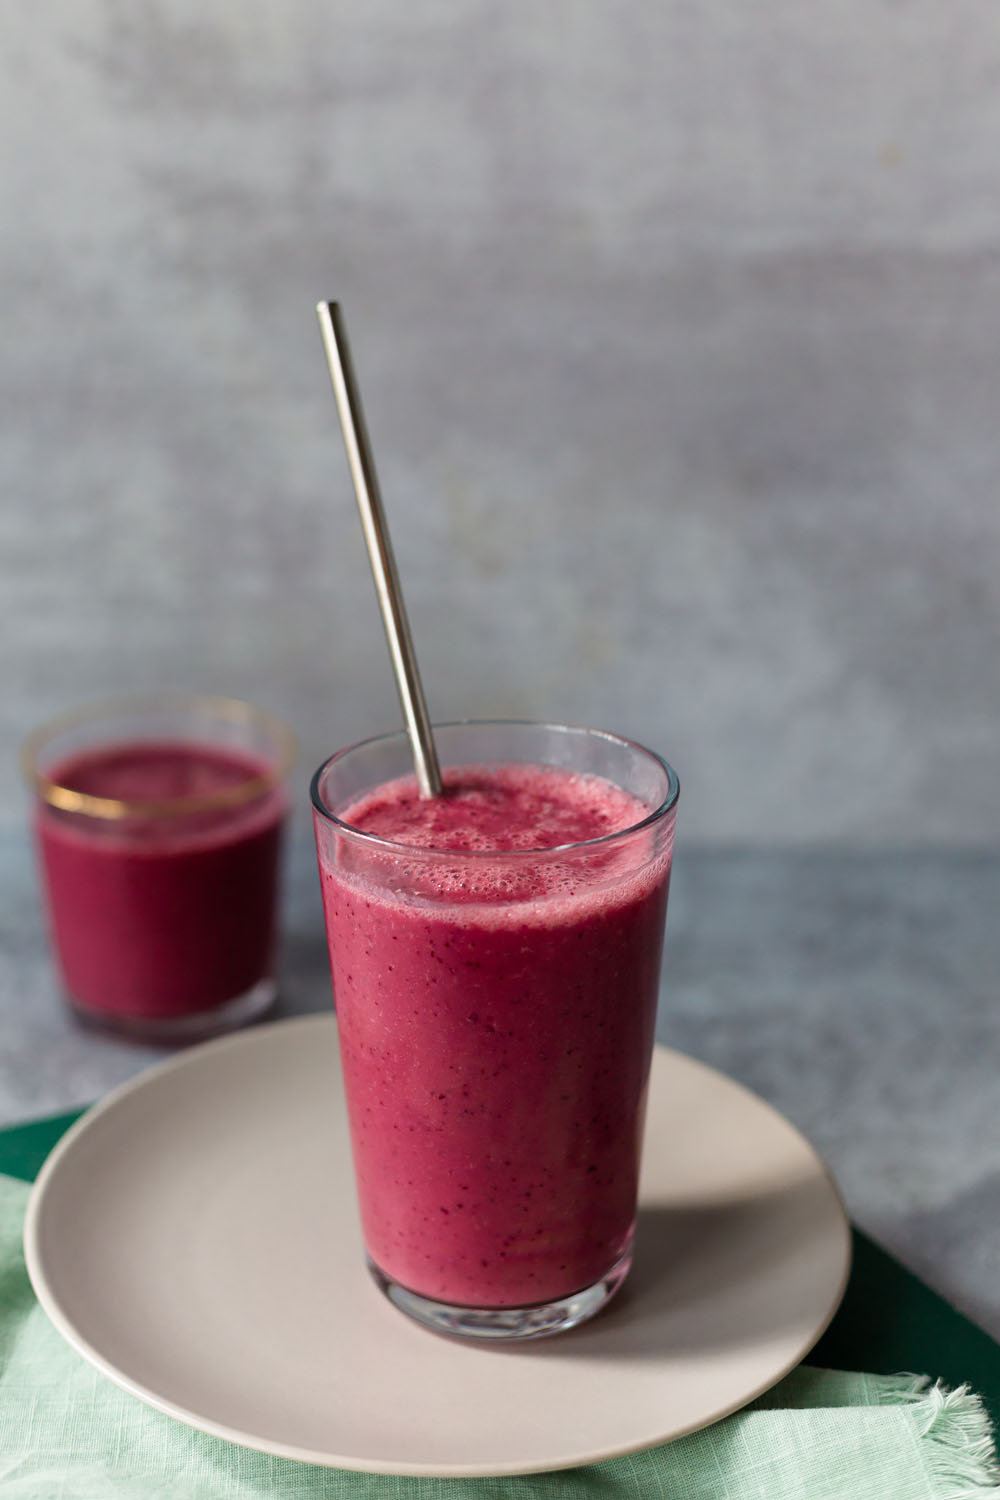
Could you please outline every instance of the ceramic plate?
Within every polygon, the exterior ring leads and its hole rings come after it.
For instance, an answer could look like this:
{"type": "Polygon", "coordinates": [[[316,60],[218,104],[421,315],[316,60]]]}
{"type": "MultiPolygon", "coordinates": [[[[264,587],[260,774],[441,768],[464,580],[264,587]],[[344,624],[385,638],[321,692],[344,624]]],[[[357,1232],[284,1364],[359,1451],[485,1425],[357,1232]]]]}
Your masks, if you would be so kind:
{"type": "Polygon", "coordinates": [[[310,1017],[263,1027],[192,1049],[113,1093],[70,1129],[43,1167],[29,1205],[25,1233],[27,1265],[40,1302],[67,1340],[109,1378],[150,1405],[209,1433],[277,1455],[356,1470],[455,1477],[525,1472],[585,1464],[669,1440],[717,1420],[768,1388],[804,1356],[828,1323],[843,1293],[849,1262],[849,1231],[836,1189],[810,1144],[773,1109],[730,1079],[678,1053],[657,1048],[653,1066],[635,1267],[622,1293],[595,1321],[549,1340],[503,1347],[464,1344],[424,1331],[387,1303],[363,1270],[333,1018],[310,1017]]]}

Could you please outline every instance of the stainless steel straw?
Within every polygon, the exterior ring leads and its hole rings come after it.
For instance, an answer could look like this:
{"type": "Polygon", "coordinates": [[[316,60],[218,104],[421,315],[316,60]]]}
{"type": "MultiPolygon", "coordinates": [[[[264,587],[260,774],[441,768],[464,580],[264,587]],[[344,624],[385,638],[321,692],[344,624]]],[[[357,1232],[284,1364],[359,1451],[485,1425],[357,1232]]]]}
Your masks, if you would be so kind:
{"type": "Polygon", "coordinates": [[[337,302],[318,302],[317,311],[372,571],[412,751],[420,794],[427,799],[442,794],[440,769],[378,483],[373,455],[352,360],[342,310],[337,302]]]}

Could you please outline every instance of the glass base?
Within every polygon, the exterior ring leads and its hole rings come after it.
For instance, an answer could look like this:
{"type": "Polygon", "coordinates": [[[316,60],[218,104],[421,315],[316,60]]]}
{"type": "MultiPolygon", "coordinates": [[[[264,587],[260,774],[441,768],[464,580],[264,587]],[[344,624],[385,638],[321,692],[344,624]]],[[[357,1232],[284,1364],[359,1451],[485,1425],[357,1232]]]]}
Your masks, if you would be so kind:
{"type": "Polygon", "coordinates": [[[436,1332],[464,1338],[498,1342],[541,1338],[569,1330],[589,1319],[606,1306],[625,1280],[632,1262],[632,1249],[630,1245],[625,1253],[604,1277],[590,1286],[558,1299],[516,1308],[484,1308],[443,1303],[420,1295],[392,1280],[367,1256],[367,1265],[376,1284],[393,1305],[424,1326],[436,1332]]]}
{"type": "Polygon", "coordinates": [[[268,978],[261,981],[243,994],[212,1008],[169,1017],[150,1017],[99,1010],[82,1004],[70,996],[69,1006],[75,1016],[88,1028],[141,1041],[179,1045],[204,1040],[248,1024],[261,1018],[272,1008],[277,997],[277,985],[273,979],[268,978]]]}

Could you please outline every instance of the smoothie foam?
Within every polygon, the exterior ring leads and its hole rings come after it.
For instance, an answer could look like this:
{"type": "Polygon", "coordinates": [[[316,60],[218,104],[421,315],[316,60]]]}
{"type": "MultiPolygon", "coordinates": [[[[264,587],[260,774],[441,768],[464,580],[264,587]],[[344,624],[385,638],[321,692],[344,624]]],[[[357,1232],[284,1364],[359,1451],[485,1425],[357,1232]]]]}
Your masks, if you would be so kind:
{"type": "Polygon", "coordinates": [[[443,1302],[501,1308],[542,1302],[591,1285],[628,1251],[632,1235],[647,1076],[654,1020],[670,856],[646,829],[581,849],[561,848],[635,827],[652,809],[603,779],[550,767],[503,765],[448,770],[444,798],[422,801],[411,778],[387,784],[337,812],[351,826],[414,849],[414,857],[344,838],[335,860],[321,859],[323,890],[364,1236],[369,1253],[384,1274],[412,1290],[443,1302]]]}

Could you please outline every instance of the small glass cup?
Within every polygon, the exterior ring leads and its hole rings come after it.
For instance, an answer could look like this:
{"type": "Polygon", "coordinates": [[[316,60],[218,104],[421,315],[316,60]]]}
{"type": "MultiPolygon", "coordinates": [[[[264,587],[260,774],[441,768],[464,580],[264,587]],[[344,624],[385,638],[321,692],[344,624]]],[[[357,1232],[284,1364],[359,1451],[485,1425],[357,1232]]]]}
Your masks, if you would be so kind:
{"type": "Polygon", "coordinates": [[[313,777],[312,799],[357,1189],[369,1270],[392,1303],[436,1331],[494,1340],[536,1337],[570,1328],[597,1312],[621,1285],[631,1265],[640,1155],[678,792],[677,775],[657,755],[612,734],[558,725],[496,722],[438,725],[434,734],[443,767],[473,768],[489,780],[498,766],[554,767],[568,773],[566,787],[609,782],[642,805],[627,827],[586,841],[541,849],[441,851],[362,832],[346,820],[366,793],[413,773],[406,734],[374,738],[333,755],[313,777]]]}
{"type": "Polygon", "coordinates": [[[264,1014],[277,996],[274,968],[279,856],[288,803],[284,781],[296,754],[292,734],[276,717],[237,700],[196,694],[133,695],[73,710],[41,726],[23,745],[22,766],[34,793],[34,830],[53,945],[69,1005],[82,1020],[103,1029],[155,1041],[186,1042],[246,1023],[264,1014]]]}

